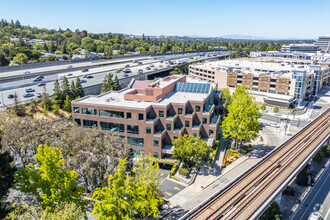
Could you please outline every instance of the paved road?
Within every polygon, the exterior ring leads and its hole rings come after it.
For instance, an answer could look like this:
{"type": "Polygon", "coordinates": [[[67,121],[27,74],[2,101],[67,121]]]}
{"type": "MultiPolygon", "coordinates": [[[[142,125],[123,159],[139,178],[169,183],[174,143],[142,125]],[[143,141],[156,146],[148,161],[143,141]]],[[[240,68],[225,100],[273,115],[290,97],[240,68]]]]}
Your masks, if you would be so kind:
{"type": "Polygon", "coordinates": [[[326,169],[316,183],[302,203],[298,209],[298,210],[292,219],[294,220],[298,220],[303,219],[303,220],[308,219],[309,215],[313,212],[319,212],[323,218],[324,219],[330,219],[330,173],[329,164],[326,169]]]}
{"type": "MultiPolygon", "coordinates": [[[[142,69],[144,73],[150,71],[155,71],[155,68],[165,70],[169,68],[165,61],[175,61],[184,57],[190,62],[207,59],[210,57],[204,56],[200,57],[199,55],[192,53],[194,54],[182,55],[166,55],[157,57],[157,60],[152,59],[144,60],[143,65],[139,65],[135,63],[130,62],[123,64],[116,64],[103,66],[89,69],[88,72],[75,71],[69,72],[73,75],[68,77],[69,82],[77,77],[83,78],[81,77],[86,74],[93,75],[93,79],[87,79],[87,82],[82,84],[83,87],[87,87],[102,83],[104,78],[105,73],[112,73],[114,76],[117,75],[119,79],[126,78],[119,73],[114,72],[119,68],[123,68],[127,63],[132,72],[128,75],[130,76],[138,75],[138,69],[142,69]],[[146,70],[146,67],[152,63],[155,67],[150,70],[146,70]],[[162,60],[165,63],[161,63],[162,60]],[[161,64],[164,67],[160,67],[161,64]]],[[[15,100],[8,98],[8,95],[16,93],[19,101],[27,101],[31,99],[37,99],[36,94],[43,92],[44,88],[37,85],[41,82],[34,82],[30,79],[23,80],[0,84],[0,101],[2,106],[12,105],[15,100]],[[33,97],[25,98],[23,96],[26,92],[27,88],[35,89],[34,95],[33,97]]],[[[46,83],[45,89],[48,94],[53,94],[53,85],[54,81],[58,78],[58,74],[54,74],[52,75],[46,76],[42,82],[46,83]]],[[[175,65],[170,65],[171,68],[175,65]]]]}

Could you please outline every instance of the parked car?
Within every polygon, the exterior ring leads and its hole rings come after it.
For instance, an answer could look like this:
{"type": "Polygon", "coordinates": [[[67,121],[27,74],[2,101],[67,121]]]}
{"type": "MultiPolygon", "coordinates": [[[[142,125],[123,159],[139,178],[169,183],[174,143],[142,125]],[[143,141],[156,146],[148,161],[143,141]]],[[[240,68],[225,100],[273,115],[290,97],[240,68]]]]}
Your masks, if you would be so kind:
{"type": "Polygon", "coordinates": [[[27,93],[23,95],[24,98],[33,97],[35,95],[32,93],[27,93]]]}
{"type": "Polygon", "coordinates": [[[80,82],[82,83],[86,83],[87,81],[88,80],[81,79],[80,82]]]}
{"type": "Polygon", "coordinates": [[[38,86],[40,87],[41,86],[45,86],[47,84],[45,83],[39,83],[38,86]]]}
{"type": "Polygon", "coordinates": [[[71,69],[72,67],[72,65],[68,65],[67,68],[67,69],[71,69]]]}
{"type": "Polygon", "coordinates": [[[35,91],[35,89],[31,88],[29,88],[25,90],[27,91],[25,92],[30,93],[35,91]]]}
{"type": "Polygon", "coordinates": [[[142,74],[143,72],[143,70],[142,69],[138,69],[138,74],[142,74]]]}
{"type": "Polygon", "coordinates": [[[93,76],[91,75],[84,75],[83,78],[88,78],[86,79],[93,78],[93,76]]]}
{"type": "Polygon", "coordinates": [[[13,99],[15,97],[14,94],[9,94],[8,97],[8,99],[13,99]]]}
{"type": "Polygon", "coordinates": [[[80,72],[88,72],[90,70],[86,68],[87,69],[84,69],[80,72]]]}
{"type": "Polygon", "coordinates": [[[42,94],[41,93],[37,93],[36,96],[37,98],[41,98],[42,96],[42,94]]]}

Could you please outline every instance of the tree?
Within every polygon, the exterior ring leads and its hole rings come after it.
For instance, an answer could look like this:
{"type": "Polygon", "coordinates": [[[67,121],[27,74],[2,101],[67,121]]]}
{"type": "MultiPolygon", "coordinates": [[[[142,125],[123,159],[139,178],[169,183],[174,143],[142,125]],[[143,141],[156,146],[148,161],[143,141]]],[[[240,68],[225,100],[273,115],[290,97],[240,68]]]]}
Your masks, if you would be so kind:
{"type": "Polygon", "coordinates": [[[53,110],[52,110],[55,115],[59,114],[59,110],[60,108],[56,103],[56,101],[53,105],[53,110]]]}
{"type": "Polygon", "coordinates": [[[86,212],[80,207],[79,207],[74,203],[62,203],[58,205],[57,205],[53,212],[50,212],[39,208],[34,206],[29,206],[25,204],[21,205],[15,205],[14,207],[15,209],[8,215],[7,219],[18,220],[35,219],[46,220],[59,220],[84,219],[86,216],[86,212]]]}
{"type": "Polygon", "coordinates": [[[22,53],[18,53],[13,59],[13,62],[20,65],[25,64],[26,64],[28,60],[28,56],[26,54],[22,53]]]}
{"type": "Polygon", "coordinates": [[[76,87],[74,82],[72,79],[70,87],[70,98],[73,100],[77,97],[76,92],[76,87]]]}
{"type": "Polygon", "coordinates": [[[114,89],[114,82],[113,82],[111,74],[110,73],[107,75],[107,79],[106,82],[104,82],[101,89],[101,93],[104,93],[110,91],[114,89]]]}
{"type": "Polygon", "coordinates": [[[116,76],[118,75],[116,75],[113,82],[113,90],[117,91],[120,90],[121,90],[121,88],[118,77],[116,76]]]}
{"type": "Polygon", "coordinates": [[[132,177],[125,173],[125,167],[126,159],[120,161],[118,171],[113,176],[109,175],[107,187],[97,188],[93,194],[93,198],[97,200],[94,207],[92,214],[97,215],[97,219],[132,219],[134,213],[136,218],[139,216],[144,218],[147,216],[159,217],[159,210],[158,208],[162,201],[158,189],[160,185],[159,181],[160,177],[158,165],[155,161],[155,159],[150,156],[148,157],[141,155],[136,167],[134,168],[132,177]]]}
{"type": "Polygon", "coordinates": [[[278,113],[279,111],[279,109],[276,105],[273,109],[274,114],[275,113],[278,113]]]}
{"type": "Polygon", "coordinates": [[[43,115],[46,116],[48,115],[48,110],[46,106],[47,105],[43,105],[43,115]]]}
{"type": "Polygon", "coordinates": [[[232,103],[228,107],[228,112],[229,110],[228,116],[224,118],[222,125],[223,129],[223,136],[226,138],[231,138],[235,139],[235,146],[237,147],[239,141],[242,145],[242,140],[249,142],[257,138],[260,128],[260,124],[258,120],[261,116],[258,105],[253,101],[251,96],[249,95],[244,86],[237,86],[232,97],[232,103]]]}
{"type": "Polygon", "coordinates": [[[266,105],[264,104],[263,103],[260,107],[261,110],[264,111],[266,110],[266,105]]]}
{"type": "Polygon", "coordinates": [[[230,91],[229,88],[224,88],[222,91],[222,99],[225,99],[226,100],[226,104],[227,106],[230,105],[232,100],[231,99],[230,91]]]}
{"type": "Polygon", "coordinates": [[[61,105],[63,101],[62,100],[62,94],[58,80],[56,79],[54,83],[54,85],[53,92],[54,90],[53,97],[54,101],[58,103],[60,105],[61,105]]]}
{"type": "Polygon", "coordinates": [[[85,96],[84,91],[81,84],[79,77],[77,77],[76,80],[76,96],[79,97],[77,96],[81,97],[85,96]]]}
{"type": "Polygon", "coordinates": [[[63,76],[63,83],[61,88],[63,96],[63,97],[70,96],[70,90],[69,83],[66,76],[63,76]]]}
{"type": "Polygon", "coordinates": [[[16,182],[15,187],[24,194],[24,199],[27,204],[39,206],[47,212],[51,212],[55,210],[58,204],[65,203],[74,203],[84,211],[87,204],[82,198],[83,186],[76,186],[77,182],[77,175],[75,171],[68,170],[64,165],[61,152],[59,149],[51,147],[47,145],[42,146],[39,146],[38,151],[35,157],[35,161],[38,165],[36,166],[32,164],[22,169],[17,171],[17,175],[15,177],[16,182]]]}
{"type": "Polygon", "coordinates": [[[199,138],[197,141],[193,135],[189,135],[189,136],[185,134],[186,135],[180,136],[175,140],[171,143],[174,147],[173,154],[173,158],[179,159],[183,161],[184,166],[190,167],[198,163],[200,159],[208,159],[211,151],[211,147],[206,144],[203,140],[199,138]]]}
{"type": "Polygon", "coordinates": [[[262,220],[279,220],[283,217],[282,216],[280,213],[280,208],[276,201],[274,201],[260,217],[259,219],[262,220]]]}
{"type": "MultiPolygon", "coordinates": [[[[6,216],[10,211],[10,207],[8,202],[6,202],[8,194],[9,194],[9,190],[12,186],[14,182],[14,175],[16,171],[16,167],[12,166],[13,158],[8,151],[4,151],[6,152],[0,152],[0,162],[1,160],[0,167],[0,219],[4,219],[6,216]]],[[[0,145],[0,149],[1,151],[1,147],[0,145]]]]}
{"type": "Polygon", "coordinates": [[[178,75],[182,74],[181,70],[177,67],[173,67],[175,68],[169,73],[173,74],[178,75]]]}
{"type": "Polygon", "coordinates": [[[0,50],[0,66],[8,66],[10,62],[8,59],[7,60],[3,52],[0,50]]]}
{"type": "Polygon", "coordinates": [[[44,87],[41,101],[41,105],[46,107],[47,110],[51,110],[52,105],[52,101],[49,96],[47,92],[46,91],[46,87],[44,87]]]}
{"type": "Polygon", "coordinates": [[[120,160],[128,156],[130,150],[126,148],[122,139],[118,136],[111,132],[103,132],[97,128],[93,128],[86,130],[75,124],[70,128],[70,132],[64,132],[59,142],[54,146],[58,146],[62,151],[68,167],[77,171],[78,175],[84,180],[85,186],[85,191],[88,192],[92,191],[98,186],[102,185],[105,176],[108,176],[115,172],[120,160]]]}
{"type": "Polygon", "coordinates": [[[64,99],[63,109],[68,112],[71,112],[71,101],[72,101],[69,96],[70,95],[67,95],[65,101],[64,99]]]}

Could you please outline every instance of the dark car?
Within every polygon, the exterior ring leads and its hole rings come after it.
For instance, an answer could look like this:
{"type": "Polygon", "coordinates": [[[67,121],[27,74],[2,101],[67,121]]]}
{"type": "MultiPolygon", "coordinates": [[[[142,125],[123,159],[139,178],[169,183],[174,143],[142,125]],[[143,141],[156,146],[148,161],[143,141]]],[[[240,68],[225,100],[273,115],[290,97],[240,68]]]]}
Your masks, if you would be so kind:
{"type": "Polygon", "coordinates": [[[128,68],[129,66],[129,64],[125,65],[125,68],[128,68]]]}
{"type": "Polygon", "coordinates": [[[42,96],[42,94],[41,93],[37,93],[36,96],[37,98],[41,98],[42,96]]]}
{"type": "Polygon", "coordinates": [[[143,64],[143,62],[139,61],[141,62],[138,62],[139,65],[143,64]]]}
{"type": "Polygon", "coordinates": [[[33,81],[34,82],[40,81],[44,78],[41,76],[36,77],[33,81]]]}
{"type": "Polygon", "coordinates": [[[15,97],[14,94],[9,94],[8,97],[8,99],[13,99],[15,97]]]}
{"type": "Polygon", "coordinates": [[[27,93],[23,95],[24,98],[33,97],[35,95],[31,93],[27,93]]]}
{"type": "Polygon", "coordinates": [[[38,86],[45,86],[47,84],[45,83],[39,83],[38,86]]]}
{"type": "Polygon", "coordinates": [[[83,78],[88,78],[86,79],[93,78],[93,76],[91,75],[84,75],[83,78]]]}
{"type": "Polygon", "coordinates": [[[81,79],[80,82],[82,83],[86,83],[87,81],[88,80],[81,79]]]}
{"type": "Polygon", "coordinates": [[[151,70],[151,68],[150,67],[146,67],[147,70],[151,70]]]}
{"type": "Polygon", "coordinates": [[[120,73],[122,71],[120,70],[116,70],[116,73],[120,73]]]}
{"type": "Polygon", "coordinates": [[[29,88],[27,89],[26,90],[27,93],[34,92],[35,90],[36,89],[29,88]]]}
{"type": "Polygon", "coordinates": [[[80,72],[88,72],[90,70],[86,69],[84,69],[80,72]]]}

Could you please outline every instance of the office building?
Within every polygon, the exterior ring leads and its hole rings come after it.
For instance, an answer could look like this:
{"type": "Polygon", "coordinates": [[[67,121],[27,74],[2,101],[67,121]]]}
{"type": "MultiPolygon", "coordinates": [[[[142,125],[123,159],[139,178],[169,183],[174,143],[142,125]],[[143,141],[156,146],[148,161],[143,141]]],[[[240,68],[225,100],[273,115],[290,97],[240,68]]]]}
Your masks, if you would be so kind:
{"type": "Polygon", "coordinates": [[[292,52],[296,51],[297,52],[309,52],[313,53],[319,51],[320,51],[320,47],[314,44],[290,44],[288,45],[282,45],[281,50],[281,51],[292,52]]]}
{"type": "Polygon", "coordinates": [[[172,141],[184,134],[193,135],[197,138],[202,138],[208,145],[212,146],[219,133],[219,127],[223,108],[221,104],[221,92],[217,91],[217,87],[216,83],[178,75],[173,75],[165,78],[157,79],[152,81],[148,80],[132,80],[128,87],[120,91],[112,91],[96,96],[87,96],[72,102],[72,113],[73,120],[79,125],[86,128],[95,126],[103,130],[116,132],[124,139],[126,144],[130,147],[135,155],[139,155],[142,150],[147,155],[151,154],[159,158],[168,158],[172,155],[173,151],[172,141]]]}
{"type": "Polygon", "coordinates": [[[330,35],[323,37],[319,37],[319,38],[314,44],[319,47],[321,51],[328,52],[330,52],[330,35]]]}
{"type": "Polygon", "coordinates": [[[321,89],[323,85],[329,83],[329,77],[330,65],[326,63],[315,63],[311,60],[293,59],[288,59],[269,57],[259,57],[255,58],[246,58],[230,60],[225,60],[206,63],[193,64],[189,66],[189,75],[195,77],[217,83],[218,89],[229,88],[233,89],[238,85],[245,85],[253,94],[257,102],[263,102],[268,104],[286,107],[293,106],[300,106],[305,98],[310,98],[314,95],[321,89]]]}

